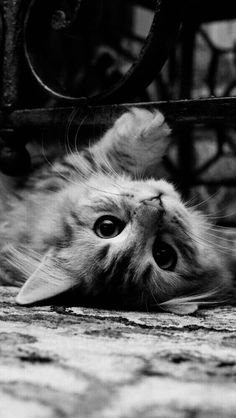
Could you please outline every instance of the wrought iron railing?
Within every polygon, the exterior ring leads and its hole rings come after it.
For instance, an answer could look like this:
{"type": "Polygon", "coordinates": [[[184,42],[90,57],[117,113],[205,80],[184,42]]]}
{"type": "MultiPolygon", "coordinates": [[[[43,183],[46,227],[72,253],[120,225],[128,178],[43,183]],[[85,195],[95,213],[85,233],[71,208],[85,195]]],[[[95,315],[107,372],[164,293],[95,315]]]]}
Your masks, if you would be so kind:
{"type": "MultiPolygon", "coordinates": [[[[65,127],[76,106],[78,110],[71,121],[73,126],[81,126],[81,121],[88,129],[92,125],[100,129],[105,127],[135,99],[147,96],[137,93],[144,92],[146,86],[157,77],[175,45],[182,20],[188,30],[191,26],[191,21],[186,20],[186,13],[190,13],[190,4],[184,0],[117,0],[118,7],[130,7],[138,4],[153,11],[153,19],[149,32],[135,61],[126,72],[121,73],[122,77],[112,77],[109,85],[95,92],[84,89],[83,81],[77,84],[81,87],[76,87],[76,80],[70,84],[74,62],[67,52],[68,44],[77,45],[73,52],[77,64],[82,66],[80,56],[87,57],[87,43],[83,50],[84,33],[91,35],[91,26],[97,37],[99,32],[94,26],[94,20],[99,14],[100,7],[111,7],[111,2],[104,0],[54,0],[47,2],[40,0],[3,0],[1,6],[1,92],[0,127],[0,169],[7,174],[14,175],[26,173],[30,168],[30,157],[25,146],[38,131],[44,129],[52,129],[59,130],[65,127]],[[64,66],[59,72],[56,57],[51,57],[59,48],[60,60],[64,66]],[[67,75],[67,80],[63,79],[63,70],[67,75]],[[78,43],[74,44],[74,38],[78,43]]],[[[235,151],[235,143],[221,126],[235,126],[236,98],[231,97],[194,100],[172,100],[140,103],[135,105],[149,107],[158,106],[165,114],[172,127],[180,132],[177,144],[179,158],[166,160],[170,171],[179,181],[186,194],[191,186],[202,184],[213,185],[225,183],[229,187],[235,187],[235,178],[209,178],[202,175],[224,152],[225,142],[235,151]],[[215,155],[211,156],[200,167],[196,162],[193,138],[189,134],[195,124],[211,124],[217,134],[215,155]]],[[[190,89],[192,57],[185,56],[182,63],[182,89],[179,97],[186,97],[186,91],[190,89]]],[[[199,17],[202,11],[207,21],[209,8],[202,8],[202,3],[192,29],[192,37],[181,41],[184,49],[191,46],[199,24],[199,17]]],[[[90,46],[97,43],[95,36],[90,39],[90,46]]],[[[212,13],[220,11],[218,2],[212,13]]],[[[224,93],[229,94],[234,84],[224,93]]],[[[212,84],[212,75],[207,78],[212,84]]],[[[231,5],[230,15],[235,7],[231,5]]],[[[214,92],[211,85],[210,95],[214,92]]],[[[214,66],[211,64],[210,75],[214,66]]]]}
{"type": "MultiPolygon", "coordinates": [[[[45,125],[49,127],[57,120],[66,124],[69,110],[67,107],[78,106],[85,111],[89,105],[101,103],[114,103],[123,102],[132,98],[134,91],[139,87],[144,88],[161,68],[167,57],[176,37],[180,23],[181,11],[181,1],[179,0],[174,3],[169,0],[155,2],[155,15],[147,39],[138,59],[124,76],[109,88],[97,95],[90,97],[74,95],[67,91],[61,91],[56,80],[48,67],[49,55],[45,57],[45,43],[47,39],[46,34],[51,31],[51,38],[57,38],[58,32],[66,32],[71,26],[76,24],[81,12],[83,17],[89,19],[89,13],[83,15],[84,7],[88,5],[92,13],[99,1],[86,2],[78,0],[45,2],[38,0],[3,0],[1,11],[1,24],[2,34],[1,38],[2,60],[2,86],[0,120],[1,125],[0,138],[0,169],[7,174],[17,174],[24,173],[29,169],[30,159],[24,146],[30,138],[26,128],[45,125]],[[47,109],[51,99],[54,109],[47,109]],[[153,60],[157,53],[158,59],[153,60]],[[36,108],[41,109],[31,111],[36,108]],[[62,105],[64,109],[60,109],[62,105]]],[[[90,23],[84,21],[84,27],[90,23]]],[[[80,53],[78,49],[77,53],[78,57],[80,53]]],[[[69,66],[68,61],[64,64],[69,66]]]]}

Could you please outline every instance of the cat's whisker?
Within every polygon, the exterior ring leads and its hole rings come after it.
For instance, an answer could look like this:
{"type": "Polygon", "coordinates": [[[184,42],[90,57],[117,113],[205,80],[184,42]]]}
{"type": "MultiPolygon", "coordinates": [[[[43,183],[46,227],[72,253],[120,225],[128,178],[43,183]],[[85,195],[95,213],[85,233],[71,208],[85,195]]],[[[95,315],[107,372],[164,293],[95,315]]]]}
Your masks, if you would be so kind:
{"type": "Polygon", "coordinates": [[[192,208],[194,208],[193,203],[195,201],[195,197],[192,197],[192,198],[188,200],[184,200],[184,202],[185,206],[191,209],[192,208]]]}
{"type": "Polygon", "coordinates": [[[201,306],[211,306],[220,305],[224,303],[228,303],[232,302],[232,296],[227,292],[225,292],[225,288],[221,285],[216,285],[218,286],[214,286],[208,290],[204,291],[199,290],[199,293],[194,293],[176,297],[159,304],[160,308],[165,308],[167,311],[184,314],[193,312],[201,306]]]}
{"type": "Polygon", "coordinates": [[[42,153],[43,157],[49,166],[49,167],[53,169],[53,173],[57,174],[59,177],[65,180],[69,183],[76,184],[76,182],[73,182],[71,178],[69,177],[67,177],[60,172],[59,170],[55,169],[55,163],[52,163],[47,157],[44,146],[43,141],[41,146],[42,148],[42,153]]]}
{"type": "Polygon", "coordinates": [[[78,146],[77,148],[78,140],[79,133],[80,131],[82,126],[88,117],[89,115],[90,114],[86,113],[78,125],[74,138],[74,149],[75,149],[77,153],[78,151],[78,146]]]}
{"type": "Polygon", "coordinates": [[[214,224],[210,224],[209,222],[209,226],[211,230],[212,228],[216,230],[223,229],[221,230],[225,230],[227,231],[232,230],[229,226],[225,226],[214,224]]]}
{"type": "Polygon", "coordinates": [[[203,239],[202,237],[194,235],[189,235],[189,237],[193,239],[196,243],[197,241],[199,245],[200,244],[204,247],[212,250],[213,248],[217,249],[217,251],[222,253],[223,254],[228,254],[229,252],[229,247],[225,247],[221,245],[220,245],[214,243],[214,247],[211,242],[206,239],[203,239]],[[198,238],[198,242],[197,240],[198,238]]]}
{"type": "Polygon", "coordinates": [[[69,129],[71,125],[72,121],[71,122],[68,128],[67,134],[66,137],[67,138],[66,142],[68,145],[69,149],[69,153],[68,153],[70,157],[74,163],[74,168],[76,173],[80,176],[85,176],[85,178],[93,173],[92,167],[90,165],[86,164],[83,158],[81,158],[77,148],[77,137],[82,125],[86,119],[88,115],[85,115],[82,120],[81,120],[76,132],[74,139],[74,152],[71,148],[69,142],[70,144],[69,137],[69,129]],[[77,157],[79,157],[80,165],[82,169],[78,169],[78,161],[77,157]]]}
{"type": "MultiPolygon", "coordinates": [[[[74,119],[79,109],[75,108],[74,109],[69,117],[68,123],[67,123],[65,131],[65,136],[66,142],[65,140],[66,150],[67,152],[72,153],[72,148],[71,150],[70,144],[69,133],[74,119]]],[[[79,129],[80,128],[82,121],[81,121],[79,125],[79,129]]]]}
{"type": "Polygon", "coordinates": [[[185,230],[185,234],[191,239],[197,243],[201,245],[206,248],[211,249],[216,248],[218,252],[220,252],[224,254],[228,254],[230,249],[228,248],[230,247],[225,247],[221,245],[219,245],[215,243],[214,244],[201,236],[191,233],[189,235],[185,230]]]}
{"type": "MultiPolygon", "coordinates": [[[[196,204],[191,206],[194,210],[195,209],[198,207],[203,205],[207,202],[213,198],[217,196],[217,194],[221,193],[220,192],[218,189],[216,192],[209,196],[207,196],[209,197],[196,204]]],[[[195,198],[194,196],[193,198],[195,198]]]]}
{"type": "Polygon", "coordinates": [[[140,172],[136,166],[135,169],[133,176],[134,176],[134,180],[137,181],[142,181],[145,177],[144,178],[144,174],[141,170],[140,172]]]}
{"type": "Polygon", "coordinates": [[[205,234],[214,238],[216,238],[222,241],[224,241],[230,243],[235,243],[236,245],[236,236],[235,239],[232,239],[224,237],[214,234],[213,234],[209,232],[205,231],[205,234]]]}
{"type": "Polygon", "coordinates": [[[85,121],[88,116],[86,113],[80,122],[77,128],[76,133],[74,136],[74,150],[71,148],[70,143],[69,132],[72,125],[72,123],[78,111],[79,110],[75,108],[74,112],[72,112],[69,122],[68,122],[65,135],[66,135],[66,148],[67,152],[70,157],[70,158],[74,160],[74,169],[77,174],[86,181],[88,176],[93,174],[95,172],[94,171],[90,165],[86,164],[85,165],[85,160],[81,157],[78,151],[77,143],[78,135],[82,125],[85,121]],[[81,169],[78,169],[78,159],[75,157],[79,157],[80,165],[81,169]]]}
{"type": "MultiPolygon", "coordinates": [[[[230,230],[232,229],[227,226],[224,226],[218,225],[214,223],[212,223],[209,221],[207,221],[207,223],[201,225],[201,229],[202,228],[206,230],[214,230],[219,231],[220,229],[227,230],[225,231],[230,230]]],[[[205,218],[205,215],[204,216],[205,218]]]]}
{"type": "Polygon", "coordinates": [[[229,237],[226,235],[221,235],[226,232],[232,233],[231,232],[233,231],[228,227],[217,227],[219,226],[214,227],[210,224],[206,225],[201,225],[201,229],[204,230],[204,233],[215,238],[228,242],[231,242],[236,243],[236,234],[233,234],[233,238],[232,240],[230,236],[229,237]]]}
{"type": "MultiPolygon", "coordinates": [[[[77,129],[75,136],[75,140],[74,145],[75,150],[73,153],[71,149],[69,150],[71,155],[72,154],[76,162],[76,156],[80,155],[79,152],[77,145],[78,141],[77,140],[80,128],[88,116],[87,113],[84,118],[82,120],[80,124],[77,129]]],[[[102,161],[107,168],[109,172],[115,175],[116,176],[118,176],[118,174],[114,169],[110,163],[108,159],[105,159],[105,156],[101,154],[102,155],[102,159],[99,155],[101,161],[102,161]]],[[[91,146],[89,142],[87,149],[87,150],[90,154],[93,159],[95,157],[92,155],[91,146]]],[[[98,164],[100,171],[104,172],[104,174],[107,174],[107,172],[101,164],[98,164]]],[[[89,167],[86,166],[86,169],[89,170],[90,174],[92,174],[95,172],[94,171],[91,166],[89,167]]]]}
{"type": "MultiPolygon", "coordinates": [[[[204,215],[205,217],[211,220],[214,219],[219,219],[228,218],[236,215],[236,211],[234,211],[230,213],[225,215],[217,216],[208,215],[204,215]]],[[[216,213],[218,213],[217,211],[216,213]]]]}
{"type": "MultiPolygon", "coordinates": [[[[150,289],[149,288],[152,298],[153,298],[156,305],[158,305],[158,303],[154,295],[151,286],[150,289]]],[[[155,288],[156,286],[157,288],[156,283],[154,283],[154,280],[151,280],[155,288]]]]}
{"type": "MultiPolygon", "coordinates": [[[[99,171],[102,172],[107,175],[111,174],[117,177],[119,175],[114,169],[108,159],[105,159],[104,155],[101,154],[100,158],[100,162],[102,162],[107,168],[107,170],[103,167],[101,163],[99,165],[99,171]]],[[[87,116],[88,115],[85,115],[78,128],[75,137],[75,150],[73,153],[71,148],[69,147],[69,152],[71,157],[72,156],[74,160],[74,161],[78,163],[76,156],[80,156],[77,146],[77,139],[78,133],[80,128],[84,122],[87,116]]],[[[86,181],[89,180],[87,176],[95,174],[94,173],[94,171],[91,166],[87,165],[84,165],[83,170],[88,172],[88,174],[87,175],[78,170],[75,163],[74,167],[77,173],[82,178],[86,181]]],[[[89,144],[87,148],[88,151],[91,155],[93,159],[93,157],[91,149],[91,145],[89,144]]],[[[119,188],[118,182],[114,183],[113,184],[113,185],[119,188]]],[[[68,131],[73,120],[73,116],[69,124],[68,131]]],[[[68,146],[69,144],[69,137],[67,133],[67,140],[68,146]]],[[[80,165],[84,163],[84,159],[80,160],[80,165]]],[[[99,191],[98,187],[97,189],[96,187],[97,191],[99,191]]],[[[121,190],[123,188],[121,187],[120,187],[121,190]]],[[[119,195],[118,192],[117,195],[119,195]]]]}
{"type": "MultiPolygon", "coordinates": [[[[78,111],[78,108],[74,108],[74,109],[71,114],[68,120],[68,122],[66,126],[65,133],[65,146],[67,155],[74,156],[73,151],[70,145],[70,140],[69,135],[72,124],[75,117],[78,111]]],[[[83,122],[83,118],[81,122],[80,120],[79,128],[78,128],[79,130],[83,122]]],[[[76,169],[75,165],[74,168],[75,169],[76,169]]]]}
{"type": "MultiPolygon", "coordinates": [[[[47,157],[44,145],[44,136],[42,136],[41,149],[42,147],[42,154],[45,160],[49,166],[50,167],[52,168],[53,172],[54,173],[56,174],[67,182],[71,184],[77,184],[77,182],[73,181],[71,177],[68,177],[61,173],[60,170],[56,169],[55,168],[55,163],[52,163],[47,157]]],[[[73,115],[74,111],[76,114],[76,109],[72,112],[73,115]]],[[[71,125],[72,121],[69,122],[71,125]]],[[[63,163],[61,163],[62,165],[63,167],[63,163]]],[[[73,120],[73,118],[71,119],[73,120]]]]}
{"type": "Polygon", "coordinates": [[[202,237],[192,233],[193,232],[188,233],[185,229],[182,229],[186,236],[198,244],[199,244],[206,248],[212,248],[212,243],[206,240],[202,237]]]}
{"type": "MultiPolygon", "coordinates": [[[[114,177],[118,177],[119,175],[119,173],[115,171],[110,162],[102,153],[97,150],[96,153],[96,154],[99,158],[98,159],[98,164],[99,168],[104,174],[113,175],[114,177]]],[[[88,150],[92,156],[91,146],[90,148],[89,146],[88,150]]]]}
{"type": "Polygon", "coordinates": [[[211,213],[208,213],[204,214],[204,217],[210,219],[220,219],[226,217],[232,216],[236,214],[236,211],[231,212],[233,213],[227,214],[225,215],[223,211],[223,209],[213,212],[212,210],[211,213]],[[218,214],[219,214],[219,216],[214,216],[218,214]]]}
{"type": "MultiPolygon", "coordinates": [[[[53,169],[55,173],[59,175],[59,177],[60,177],[66,181],[71,184],[78,185],[78,183],[77,181],[73,181],[73,179],[69,177],[67,177],[58,170],[55,170],[55,164],[54,164],[48,160],[43,143],[42,141],[42,153],[45,160],[49,166],[53,169]]],[[[104,190],[106,189],[101,189],[87,184],[87,187],[91,188],[97,191],[118,196],[122,195],[121,194],[108,191],[104,190]]],[[[88,181],[88,176],[87,176],[81,171],[77,170],[75,166],[74,166],[79,177],[81,179],[88,181]]],[[[91,169],[91,175],[95,173],[92,170],[91,169]]],[[[82,159],[80,159],[80,162],[82,162],[82,159]]],[[[117,186],[118,185],[114,183],[114,185],[116,185],[117,186]]]]}
{"type": "Polygon", "coordinates": [[[201,229],[205,232],[204,233],[211,235],[216,238],[227,242],[231,242],[236,243],[236,234],[234,233],[233,233],[231,238],[232,229],[228,227],[218,226],[217,225],[215,226],[209,223],[208,225],[201,225],[201,229]],[[227,235],[228,233],[229,235],[228,237],[227,235]],[[223,234],[224,234],[226,235],[222,235],[223,234]]]}
{"type": "Polygon", "coordinates": [[[215,294],[214,289],[211,296],[210,294],[205,296],[204,294],[200,294],[199,297],[184,296],[178,298],[174,298],[158,305],[161,307],[166,304],[170,310],[171,312],[171,306],[174,305],[179,305],[181,308],[181,305],[187,305],[196,304],[199,306],[211,306],[220,305],[224,303],[230,302],[230,298],[228,297],[223,298],[220,294],[215,294]],[[218,301],[217,299],[208,300],[208,297],[215,297],[219,297],[218,301]]]}
{"type": "MultiPolygon", "coordinates": [[[[45,153],[44,154],[44,150],[42,150],[44,158],[50,167],[53,168],[54,172],[67,182],[71,184],[78,185],[78,181],[73,181],[73,179],[65,176],[59,170],[55,170],[55,165],[49,161],[45,153]]],[[[121,194],[108,191],[104,190],[106,189],[101,189],[87,184],[87,188],[88,187],[97,191],[101,192],[106,193],[109,195],[121,196],[121,194]]],[[[80,179],[86,180],[87,182],[88,178],[81,172],[78,172],[80,179]]]]}

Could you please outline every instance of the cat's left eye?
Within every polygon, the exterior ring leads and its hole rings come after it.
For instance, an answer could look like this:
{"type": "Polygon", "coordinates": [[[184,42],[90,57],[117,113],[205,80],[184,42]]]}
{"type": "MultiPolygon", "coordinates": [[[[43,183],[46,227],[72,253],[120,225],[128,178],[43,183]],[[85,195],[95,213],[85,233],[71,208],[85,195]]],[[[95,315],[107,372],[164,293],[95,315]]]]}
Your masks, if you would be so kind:
{"type": "Polygon", "coordinates": [[[125,224],[119,219],[113,216],[108,215],[104,215],[106,216],[103,216],[97,220],[94,226],[94,230],[96,234],[97,235],[101,238],[107,239],[109,238],[113,238],[120,234],[124,228],[125,224]]]}
{"type": "Polygon", "coordinates": [[[162,241],[156,241],[153,247],[153,256],[157,264],[161,269],[166,270],[174,270],[175,267],[177,263],[177,254],[175,250],[174,250],[172,246],[162,241]]]}

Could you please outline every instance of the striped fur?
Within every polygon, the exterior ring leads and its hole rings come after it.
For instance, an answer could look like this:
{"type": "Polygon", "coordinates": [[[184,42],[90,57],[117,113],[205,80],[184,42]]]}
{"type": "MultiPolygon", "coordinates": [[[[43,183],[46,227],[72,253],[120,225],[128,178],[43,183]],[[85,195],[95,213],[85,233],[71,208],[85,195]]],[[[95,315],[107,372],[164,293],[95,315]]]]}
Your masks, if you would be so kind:
{"type": "Polygon", "coordinates": [[[23,285],[16,300],[21,304],[30,304],[62,294],[77,303],[83,301],[104,306],[129,309],[161,309],[181,313],[192,313],[199,305],[225,300],[233,290],[233,273],[228,267],[229,251],[225,251],[211,234],[211,227],[200,213],[186,206],[171,184],[162,179],[154,179],[154,172],[158,177],[158,169],[168,144],[169,128],[160,112],[134,108],[120,117],[109,131],[94,145],[80,152],[74,152],[57,161],[51,166],[40,167],[30,178],[11,183],[1,185],[0,244],[0,275],[2,282],[23,285]],[[106,215],[118,219],[123,228],[116,236],[108,238],[100,237],[96,230],[96,223],[106,215]],[[158,264],[154,253],[157,242],[168,244],[176,256],[178,262],[170,268],[164,268],[158,264]]]}

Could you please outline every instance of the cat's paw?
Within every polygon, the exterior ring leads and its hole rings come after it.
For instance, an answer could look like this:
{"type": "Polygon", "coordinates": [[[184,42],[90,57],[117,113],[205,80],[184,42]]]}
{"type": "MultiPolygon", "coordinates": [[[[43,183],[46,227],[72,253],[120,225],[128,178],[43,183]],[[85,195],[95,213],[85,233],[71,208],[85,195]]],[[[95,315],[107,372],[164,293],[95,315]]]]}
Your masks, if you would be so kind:
{"type": "Polygon", "coordinates": [[[120,137],[128,137],[134,140],[149,142],[149,146],[152,142],[155,143],[159,139],[163,139],[169,135],[171,131],[169,127],[165,121],[163,114],[158,110],[152,111],[142,108],[133,107],[129,111],[125,113],[116,121],[115,126],[120,137]]]}
{"type": "MultiPolygon", "coordinates": [[[[118,151],[122,151],[122,155],[129,155],[129,161],[132,160],[134,167],[132,172],[148,172],[152,174],[156,172],[156,167],[160,162],[165,154],[169,145],[169,141],[168,137],[171,131],[168,125],[165,121],[163,114],[157,110],[153,111],[134,107],[130,111],[123,114],[116,122],[114,126],[115,147],[118,151]]],[[[131,171],[131,167],[129,165],[129,172],[131,171]]]]}
{"type": "Polygon", "coordinates": [[[168,137],[171,131],[164,118],[163,114],[157,110],[152,111],[142,108],[133,107],[129,111],[124,113],[107,132],[99,142],[93,146],[92,150],[95,159],[98,164],[101,160],[101,167],[105,155],[109,160],[109,164],[118,172],[121,170],[130,174],[145,173],[145,174],[156,175],[156,167],[161,161],[164,154],[166,153],[169,143],[168,137]]]}

